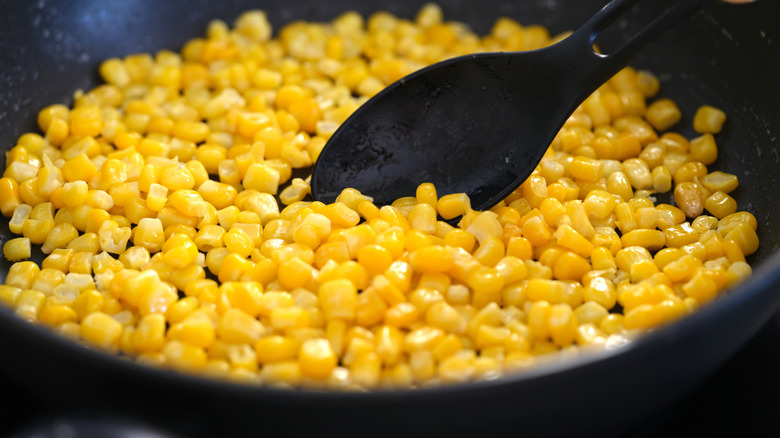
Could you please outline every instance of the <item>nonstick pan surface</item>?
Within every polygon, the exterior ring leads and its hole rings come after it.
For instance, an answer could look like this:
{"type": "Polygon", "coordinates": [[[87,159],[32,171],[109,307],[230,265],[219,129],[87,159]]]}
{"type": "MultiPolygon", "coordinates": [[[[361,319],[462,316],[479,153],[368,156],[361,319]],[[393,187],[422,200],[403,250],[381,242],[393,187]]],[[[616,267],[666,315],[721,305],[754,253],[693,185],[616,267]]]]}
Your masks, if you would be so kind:
{"type": "MultiPolygon", "coordinates": [[[[735,194],[742,208],[756,215],[761,247],[751,259],[755,275],[747,283],[692,316],[614,351],[572,360],[492,382],[406,392],[347,394],[284,391],[227,384],[149,369],[74,344],[16,318],[6,309],[0,309],[0,368],[42,398],[56,404],[153,424],[182,436],[299,436],[314,433],[338,436],[445,435],[509,433],[531,436],[616,436],[661,411],[703,381],[761,328],[780,303],[779,207],[780,85],[780,1],[762,0],[742,7],[715,3],[665,37],[632,64],[655,72],[662,79],[662,97],[674,97],[686,115],[680,126],[689,126],[694,109],[704,103],[723,108],[730,118],[720,138],[721,154],[714,168],[739,175],[741,185],[735,194]]],[[[86,0],[17,2],[0,1],[0,149],[8,150],[22,133],[35,129],[35,115],[43,106],[56,102],[70,104],[73,90],[97,85],[96,67],[104,58],[167,48],[178,50],[186,40],[202,34],[208,21],[216,17],[231,22],[242,10],[265,9],[276,27],[295,19],[328,20],[351,8],[365,14],[381,9],[412,18],[422,2],[341,0],[333,1],[169,1],[103,2],[86,0]]],[[[540,23],[557,32],[576,28],[603,4],[600,0],[467,1],[440,1],[446,18],[464,21],[483,34],[499,15],[511,16],[526,24],[540,23]]],[[[0,239],[10,238],[6,220],[0,224],[0,239]]],[[[2,260],[0,271],[4,277],[10,264],[2,260]]],[[[619,41],[620,25],[610,37],[619,41]]]]}

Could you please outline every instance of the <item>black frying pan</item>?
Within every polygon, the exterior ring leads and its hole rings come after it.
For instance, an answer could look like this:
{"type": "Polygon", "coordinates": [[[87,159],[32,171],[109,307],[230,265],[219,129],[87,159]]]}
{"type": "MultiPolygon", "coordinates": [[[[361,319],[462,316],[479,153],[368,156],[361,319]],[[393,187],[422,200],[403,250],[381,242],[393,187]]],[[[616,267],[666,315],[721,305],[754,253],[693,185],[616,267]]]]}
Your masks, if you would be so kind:
{"type": "MultiPolygon", "coordinates": [[[[78,346],[13,316],[7,309],[0,309],[0,368],[43,399],[59,405],[151,424],[181,436],[300,436],[306,433],[344,436],[445,435],[505,433],[520,436],[614,436],[655,415],[703,381],[761,328],[780,303],[780,255],[776,254],[780,237],[778,214],[780,143],[780,24],[780,1],[760,0],[756,4],[738,7],[716,3],[667,36],[633,63],[656,72],[662,80],[662,97],[674,97],[686,114],[680,126],[690,126],[693,111],[704,102],[724,109],[730,118],[720,138],[721,154],[715,168],[739,175],[741,185],[735,194],[742,208],[756,215],[761,248],[750,260],[755,269],[753,279],[692,316],[615,351],[589,356],[491,382],[413,391],[346,394],[283,391],[227,384],[150,369],[78,346]]],[[[265,8],[276,27],[294,19],[327,20],[350,8],[366,14],[381,8],[410,18],[423,3],[414,1],[313,0],[208,2],[204,1],[170,1],[101,2],[84,0],[20,2],[0,0],[0,148],[9,149],[21,133],[34,130],[37,110],[54,102],[70,104],[73,90],[97,85],[96,65],[105,58],[166,48],[177,49],[187,40],[201,34],[210,18],[218,17],[230,22],[245,9],[265,8]]],[[[599,8],[603,0],[485,0],[478,2],[441,0],[446,18],[465,21],[485,33],[496,17],[507,14],[525,23],[541,23],[556,32],[576,28],[599,8]]],[[[0,239],[11,237],[5,220],[0,226],[0,239]]],[[[2,260],[0,268],[4,275],[10,265],[2,260]]],[[[620,39],[620,26],[609,37],[620,39]]]]}

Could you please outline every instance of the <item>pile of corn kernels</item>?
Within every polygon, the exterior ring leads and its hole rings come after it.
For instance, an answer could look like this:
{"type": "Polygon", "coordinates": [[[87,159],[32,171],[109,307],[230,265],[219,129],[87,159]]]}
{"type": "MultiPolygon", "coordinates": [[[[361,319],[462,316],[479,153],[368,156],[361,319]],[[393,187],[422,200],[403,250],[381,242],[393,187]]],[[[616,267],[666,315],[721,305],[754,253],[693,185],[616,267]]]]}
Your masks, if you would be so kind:
{"type": "Polygon", "coordinates": [[[410,72],[446,58],[476,52],[536,49],[555,42],[546,29],[500,17],[487,36],[478,36],[463,23],[444,21],[439,6],[427,3],[412,21],[379,11],[366,19],[350,11],[327,23],[291,22],[274,36],[263,11],[245,12],[232,26],[212,20],[203,38],[192,39],[178,53],[166,50],[106,60],[98,69],[106,84],[75,93],[72,107],[56,103],[39,111],[40,133],[24,133],[6,155],[6,169],[0,181],[0,208],[17,238],[6,241],[3,255],[12,262],[0,298],[15,314],[93,347],[129,357],[139,363],[240,382],[338,389],[410,388],[494,378],[529,367],[554,353],[607,346],[688,315],[752,273],[744,258],[757,250],[756,220],[729,195],[738,185],[737,176],[708,169],[718,156],[716,137],[727,117],[719,109],[703,105],[693,117],[694,139],[676,133],[682,114],[673,100],[656,98],[660,81],[649,72],[626,68],[586,100],[567,121],[535,171],[521,187],[490,211],[473,211],[465,194],[441,194],[423,180],[414,195],[383,207],[355,190],[345,190],[332,205],[310,201],[306,174],[334,130],[369,97],[410,72]],[[40,245],[45,258],[40,265],[30,261],[31,245],[40,245]],[[674,205],[655,202],[655,193],[673,192],[674,205]],[[445,221],[461,217],[457,228],[445,221]]]}

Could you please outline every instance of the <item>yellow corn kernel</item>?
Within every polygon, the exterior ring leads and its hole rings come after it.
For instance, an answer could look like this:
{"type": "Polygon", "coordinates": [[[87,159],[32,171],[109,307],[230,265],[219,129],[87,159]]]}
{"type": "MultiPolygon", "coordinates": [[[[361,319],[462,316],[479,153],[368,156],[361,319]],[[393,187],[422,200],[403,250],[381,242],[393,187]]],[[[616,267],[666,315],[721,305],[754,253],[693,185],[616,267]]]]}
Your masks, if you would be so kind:
{"type": "Polygon", "coordinates": [[[220,320],[217,332],[220,338],[226,342],[233,343],[246,343],[255,344],[262,336],[267,331],[261,322],[240,309],[234,308],[230,308],[225,311],[220,320]]]}
{"type": "Polygon", "coordinates": [[[287,336],[271,335],[259,339],[254,345],[255,350],[258,362],[264,365],[272,363],[282,362],[294,359],[299,351],[300,345],[298,341],[293,338],[287,336]]]}
{"type": "Polygon", "coordinates": [[[549,242],[552,237],[552,231],[541,215],[536,215],[529,218],[522,224],[522,234],[533,246],[541,246],[549,242]]]}
{"type": "Polygon", "coordinates": [[[15,262],[30,258],[31,252],[30,239],[25,237],[21,237],[8,240],[3,246],[3,253],[5,258],[11,262],[15,262]]]}
{"type": "Polygon", "coordinates": [[[367,388],[375,386],[379,381],[381,369],[381,358],[374,352],[368,352],[358,356],[350,366],[350,372],[353,380],[356,384],[367,388]]]}
{"type": "Polygon", "coordinates": [[[410,256],[410,261],[413,269],[418,272],[425,273],[430,273],[447,272],[452,268],[454,261],[452,254],[446,247],[440,246],[428,246],[415,250],[410,256]]]}
{"type": "Polygon", "coordinates": [[[637,283],[641,281],[650,279],[653,276],[659,272],[659,268],[657,266],[653,261],[646,260],[637,263],[631,266],[629,273],[631,281],[637,283]]]}
{"type": "Polygon", "coordinates": [[[101,248],[105,251],[115,254],[119,254],[125,251],[127,247],[127,243],[131,236],[131,229],[127,227],[120,227],[117,223],[112,220],[106,220],[100,227],[98,234],[101,248]]]}
{"type": "Polygon", "coordinates": [[[626,314],[623,322],[627,330],[636,329],[646,329],[658,326],[663,322],[664,316],[662,309],[651,304],[642,304],[625,313],[626,314]]]}
{"type": "Polygon", "coordinates": [[[354,319],[357,302],[357,290],[351,281],[344,279],[337,279],[328,281],[320,286],[318,294],[322,307],[328,319],[341,318],[348,320],[354,319]]]}
{"type": "Polygon", "coordinates": [[[576,317],[580,324],[597,324],[605,317],[609,315],[609,311],[602,305],[594,301],[586,301],[585,303],[577,307],[574,311],[576,317]]]}
{"type": "Polygon", "coordinates": [[[67,271],[74,249],[56,249],[44,259],[41,265],[41,268],[46,269],[56,269],[65,272],[67,271]]]}
{"type": "Polygon", "coordinates": [[[176,138],[191,142],[198,143],[205,141],[210,132],[208,125],[206,123],[186,121],[177,121],[173,127],[171,134],[176,138]]]}
{"type": "Polygon", "coordinates": [[[89,181],[93,176],[98,174],[98,168],[84,152],[67,160],[62,166],[62,173],[65,180],[69,182],[82,181],[89,181]]]}
{"type": "MultiPolygon", "coordinates": [[[[474,293],[473,301],[477,302],[480,295],[490,300],[497,299],[496,295],[500,296],[500,292],[504,285],[504,279],[497,269],[483,266],[472,270],[466,274],[465,282],[471,289],[474,293]]],[[[485,303],[476,307],[483,307],[485,303]]]]}
{"type": "Polygon", "coordinates": [[[30,289],[26,289],[18,292],[12,292],[11,294],[16,296],[12,306],[15,307],[15,314],[20,317],[29,321],[37,321],[40,313],[46,303],[46,295],[40,291],[30,289]]]}
{"type": "Polygon", "coordinates": [[[136,351],[141,352],[147,352],[160,351],[165,344],[166,321],[164,315],[157,313],[153,313],[142,317],[136,326],[136,330],[132,332],[131,342],[136,351]]]}
{"type": "Polygon", "coordinates": [[[406,302],[399,302],[387,310],[385,317],[385,323],[391,326],[398,327],[409,327],[419,319],[419,312],[413,304],[406,302]]]}
{"type": "Polygon", "coordinates": [[[568,225],[561,225],[555,233],[556,240],[559,245],[576,253],[583,257],[589,257],[593,251],[594,245],[576,230],[568,225]]]}
{"type": "Polygon", "coordinates": [[[185,267],[176,269],[168,276],[167,280],[180,290],[184,290],[189,283],[199,280],[204,279],[206,275],[204,268],[196,264],[193,264],[185,267]]]}
{"type": "Polygon", "coordinates": [[[100,108],[95,105],[86,105],[73,109],[70,113],[69,119],[70,123],[70,131],[73,135],[80,136],[86,136],[95,137],[99,135],[103,127],[103,122],[101,119],[100,108]]]}
{"type": "Polygon", "coordinates": [[[725,193],[729,193],[738,187],[738,179],[736,175],[726,173],[719,171],[714,171],[701,178],[700,180],[703,186],[712,192],[721,191],[725,193]]]}
{"type": "Polygon", "coordinates": [[[229,249],[231,252],[236,253],[244,257],[248,257],[251,254],[255,247],[254,243],[248,234],[242,228],[231,228],[224,236],[223,240],[225,247],[229,249]]]}
{"type": "Polygon", "coordinates": [[[279,264],[278,279],[281,284],[290,290],[293,290],[299,287],[303,287],[313,279],[315,275],[314,269],[307,263],[297,257],[292,257],[279,264]]]}
{"type": "Polygon", "coordinates": [[[577,326],[578,324],[576,315],[568,304],[559,304],[550,306],[547,324],[550,335],[554,343],[559,346],[564,347],[572,344],[576,335],[577,326]]]}
{"type": "Polygon", "coordinates": [[[21,205],[21,201],[19,193],[19,187],[17,181],[8,177],[0,178],[0,211],[5,216],[11,216],[16,208],[21,205]]]}
{"type": "Polygon", "coordinates": [[[66,305],[47,303],[41,310],[38,319],[41,323],[46,324],[52,327],[60,326],[66,323],[75,323],[77,320],[77,316],[74,310],[66,305]]]}
{"type": "Polygon", "coordinates": [[[663,269],[667,265],[672,262],[678,259],[685,254],[681,249],[677,248],[664,248],[657,252],[654,257],[654,262],[659,269],[663,269]]]}
{"type": "Polygon", "coordinates": [[[275,383],[273,384],[283,383],[289,385],[298,385],[302,377],[299,363],[296,361],[282,361],[268,364],[263,367],[261,371],[261,377],[266,381],[275,383]]]}
{"type": "Polygon", "coordinates": [[[159,183],[167,188],[171,191],[182,189],[193,189],[196,181],[194,176],[184,163],[180,163],[177,165],[169,166],[160,170],[159,179],[159,183]]]}
{"type": "Polygon", "coordinates": [[[253,163],[247,170],[242,182],[245,189],[256,190],[259,192],[273,194],[277,194],[280,181],[280,175],[277,170],[263,163],[253,163]]]}
{"type": "Polygon", "coordinates": [[[598,326],[602,331],[609,335],[616,334],[620,334],[625,331],[624,322],[624,316],[620,314],[612,313],[605,317],[601,320],[598,326]]]}
{"type": "Polygon", "coordinates": [[[617,171],[610,174],[607,178],[607,190],[608,192],[621,197],[625,201],[631,199],[634,194],[630,183],[626,175],[621,171],[617,171]]]}
{"type": "Polygon", "coordinates": [[[550,336],[550,332],[548,323],[551,307],[547,301],[539,301],[532,303],[528,312],[528,325],[530,332],[537,340],[546,339],[550,336]]]}
{"type": "Polygon", "coordinates": [[[621,238],[622,243],[624,247],[637,246],[642,246],[653,252],[663,248],[666,242],[666,236],[663,231],[647,229],[637,229],[624,234],[621,238]]]}
{"type": "Polygon", "coordinates": [[[659,99],[648,106],[645,115],[645,117],[650,124],[658,131],[664,131],[675,125],[681,120],[682,114],[680,110],[672,100],[668,99],[659,99]]]}
{"type": "Polygon", "coordinates": [[[663,268],[663,272],[674,282],[691,280],[690,279],[695,275],[697,270],[703,263],[697,258],[686,253],[679,258],[667,264],[663,268]]]}
{"type": "Polygon", "coordinates": [[[387,306],[375,289],[369,287],[362,292],[357,298],[356,315],[355,321],[358,325],[368,327],[373,326],[381,322],[387,310],[387,306]]]}
{"type": "Polygon", "coordinates": [[[422,203],[416,205],[409,210],[408,217],[409,221],[412,228],[426,233],[433,234],[436,232],[437,226],[436,211],[434,207],[426,203],[422,203]]]}
{"type": "Polygon", "coordinates": [[[321,338],[316,339],[309,339],[303,342],[300,349],[298,360],[302,375],[317,379],[323,379],[329,376],[336,366],[338,360],[327,339],[321,338]]]}
{"type": "Polygon", "coordinates": [[[720,132],[726,120],[726,114],[721,110],[712,106],[704,105],[698,108],[694,116],[693,123],[694,130],[699,133],[705,134],[706,133],[715,134],[720,132]]]}
{"type": "Polygon", "coordinates": [[[207,211],[207,206],[200,194],[197,191],[185,189],[174,190],[168,198],[169,205],[174,208],[180,213],[185,216],[192,217],[202,217],[206,215],[207,211]]]}
{"type": "Polygon", "coordinates": [[[94,312],[85,316],[81,321],[79,333],[82,338],[86,341],[101,348],[108,350],[113,350],[117,348],[119,340],[121,337],[123,329],[121,324],[110,316],[102,312],[94,312]]]}
{"type": "Polygon", "coordinates": [[[25,223],[29,217],[32,211],[32,207],[26,204],[22,204],[13,210],[13,214],[9,222],[9,229],[12,233],[17,234],[22,234],[25,223]]]}
{"type": "MultiPolygon", "coordinates": [[[[602,270],[616,268],[616,262],[612,251],[608,248],[603,246],[598,246],[591,254],[591,263],[594,269],[598,270],[602,270]]],[[[618,247],[615,251],[615,253],[621,249],[622,249],[622,245],[618,245],[618,247]]],[[[621,241],[617,240],[618,244],[621,241]]]]}
{"type": "Polygon", "coordinates": [[[704,208],[713,215],[718,218],[721,219],[736,212],[737,208],[737,203],[731,196],[721,191],[716,191],[704,201],[704,208]]]}
{"type": "Polygon", "coordinates": [[[358,262],[368,270],[370,274],[375,275],[385,272],[393,262],[393,257],[391,252],[386,248],[380,245],[375,244],[371,244],[362,247],[358,252],[358,262]]]}
{"type": "Polygon", "coordinates": [[[687,217],[694,218],[700,215],[704,208],[704,202],[705,200],[698,184],[688,181],[676,185],[674,192],[674,197],[676,205],[684,212],[687,217]]]}
{"type": "Polygon", "coordinates": [[[555,303],[560,303],[565,301],[565,288],[562,282],[548,279],[536,278],[530,278],[526,286],[526,295],[529,301],[543,301],[555,303]]]}
{"type": "Polygon", "coordinates": [[[180,234],[175,234],[165,241],[162,247],[163,258],[165,262],[171,266],[179,268],[184,267],[195,262],[198,254],[198,250],[196,245],[188,235],[180,234]]]}
{"type": "Polygon", "coordinates": [[[752,275],[752,268],[748,264],[743,261],[732,262],[727,271],[727,287],[733,287],[748,278],[752,275]]]}
{"type": "Polygon", "coordinates": [[[310,326],[311,320],[310,314],[303,308],[296,306],[289,307],[279,307],[272,310],[270,314],[271,327],[275,330],[282,331],[287,331],[305,328],[310,326]]]}
{"type": "Polygon", "coordinates": [[[150,252],[157,252],[161,250],[165,241],[165,236],[162,222],[156,218],[142,218],[133,231],[133,244],[145,248],[150,252]]]}
{"type": "Polygon", "coordinates": [[[710,276],[706,274],[704,270],[699,269],[682,287],[682,290],[686,296],[696,299],[701,304],[705,304],[713,300],[716,296],[719,289],[716,283],[710,276]]]}
{"type": "Polygon", "coordinates": [[[38,126],[43,132],[47,132],[52,123],[56,118],[67,122],[70,110],[67,106],[60,104],[54,104],[44,108],[38,113],[37,120],[38,126]]]}
{"type": "Polygon", "coordinates": [[[442,196],[437,203],[436,210],[443,219],[450,220],[462,215],[471,209],[471,205],[470,200],[465,193],[455,193],[442,196]]]}
{"type": "MultiPolygon", "coordinates": [[[[468,232],[475,236],[478,241],[482,244],[486,239],[493,238],[503,239],[503,230],[502,225],[499,221],[496,213],[491,211],[484,211],[486,212],[475,213],[469,217],[467,226],[465,227],[468,232]]],[[[464,224],[463,221],[459,224],[462,228],[464,224]]],[[[464,216],[464,221],[467,220],[464,216]]]]}
{"type": "Polygon", "coordinates": [[[50,254],[55,249],[65,248],[69,243],[79,236],[78,230],[73,225],[66,223],[61,223],[55,225],[50,231],[42,245],[41,249],[43,253],[50,254]]]}
{"type": "Polygon", "coordinates": [[[591,270],[591,265],[586,259],[579,255],[569,251],[564,251],[555,262],[553,268],[553,274],[556,279],[563,280],[574,280],[579,281],[587,272],[591,270]]]}
{"type": "Polygon", "coordinates": [[[749,223],[742,222],[732,227],[728,233],[724,237],[725,240],[730,241],[735,241],[745,256],[750,255],[757,251],[759,244],[759,240],[755,230],[749,223]]]}
{"type": "Polygon", "coordinates": [[[666,238],[666,246],[672,248],[679,248],[698,241],[699,237],[699,233],[694,229],[691,226],[687,221],[681,224],[668,227],[664,231],[666,238]]]}
{"type": "Polygon", "coordinates": [[[652,257],[646,248],[639,246],[633,246],[629,247],[626,247],[618,251],[615,257],[615,259],[618,269],[628,272],[630,272],[631,265],[646,260],[652,260],[652,257]]]}
{"type": "Polygon", "coordinates": [[[45,220],[31,219],[26,219],[23,225],[21,234],[25,237],[29,238],[30,242],[37,245],[43,244],[51,231],[53,230],[56,224],[53,220],[43,219],[45,220]]]}
{"type": "Polygon", "coordinates": [[[653,183],[652,174],[647,164],[639,158],[629,158],[623,162],[623,170],[628,180],[634,188],[638,190],[651,188],[653,183]]]}
{"type": "Polygon", "coordinates": [[[665,165],[661,165],[654,168],[651,173],[652,179],[652,186],[655,191],[662,193],[668,192],[672,187],[672,177],[670,171],[665,165]]]}
{"type": "Polygon", "coordinates": [[[708,173],[705,165],[698,161],[690,161],[678,167],[674,173],[674,183],[679,184],[683,182],[692,181],[703,177],[708,173]]]}
{"type": "Polygon", "coordinates": [[[724,235],[729,233],[735,227],[742,223],[749,225],[753,230],[757,230],[757,222],[755,217],[751,213],[744,211],[740,211],[727,216],[723,218],[718,222],[717,231],[724,235]]]}
{"type": "Polygon", "coordinates": [[[53,118],[49,123],[45,136],[47,141],[54,146],[60,146],[68,136],[70,132],[70,126],[67,120],[60,118],[53,118]]]}
{"type": "Polygon", "coordinates": [[[65,282],[66,277],[64,273],[55,269],[42,269],[39,274],[33,282],[31,286],[32,289],[43,292],[48,296],[52,295],[54,289],[65,282]]]}
{"type": "Polygon", "coordinates": [[[602,164],[600,160],[580,156],[576,156],[569,165],[569,171],[572,177],[578,180],[592,183],[598,181],[602,176],[602,164]]]}
{"type": "Polygon", "coordinates": [[[171,340],[164,345],[162,353],[165,359],[165,363],[174,369],[184,372],[199,372],[205,368],[208,360],[206,352],[201,348],[187,344],[183,342],[175,340],[171,340]]]}
{"type": "Polygon", "coordinates": [[[444,242],[448,245],[454,247],[459,247],[463,249],[468,252],[472,252],[474,247],[476,244],[476,238],[470,233],[464,230],[456,228],[447,233],[444,238],[444,242]]]}

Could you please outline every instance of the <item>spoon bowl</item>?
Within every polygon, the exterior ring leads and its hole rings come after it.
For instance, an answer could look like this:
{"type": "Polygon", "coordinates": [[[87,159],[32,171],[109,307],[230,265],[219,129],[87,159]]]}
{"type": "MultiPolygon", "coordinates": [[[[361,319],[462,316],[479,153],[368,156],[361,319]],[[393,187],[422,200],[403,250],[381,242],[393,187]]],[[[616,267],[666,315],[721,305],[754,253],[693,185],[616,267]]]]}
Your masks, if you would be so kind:
{"type": "Polygon", "coordinates": [[[661,10],[617,49],[609,54],[598,53],[593,44],[599,33],[629,11],[639,0],[612,0],[573,34],[549,47],[533,51],[483,53],[452,58],[417,71],[390,85],[365,103],[339,127],[323,149],[313,169],[311,184],[313,199],[332,203],[344,188],[354,188],[371,197],[376,205],[388,205],[398,198],[414,195],[418,185],[424,182],[433,183],[439,194],[468,193],[473,210],[490,209],[523,183],[532,172],[567,119],[583,101],[665,31],[711,0],[679,0],[661,10]]]}

